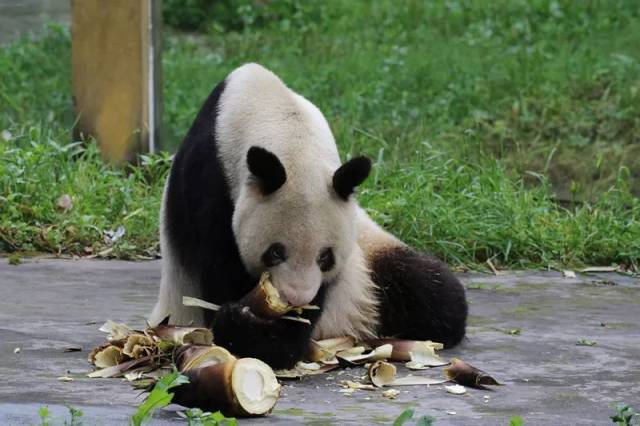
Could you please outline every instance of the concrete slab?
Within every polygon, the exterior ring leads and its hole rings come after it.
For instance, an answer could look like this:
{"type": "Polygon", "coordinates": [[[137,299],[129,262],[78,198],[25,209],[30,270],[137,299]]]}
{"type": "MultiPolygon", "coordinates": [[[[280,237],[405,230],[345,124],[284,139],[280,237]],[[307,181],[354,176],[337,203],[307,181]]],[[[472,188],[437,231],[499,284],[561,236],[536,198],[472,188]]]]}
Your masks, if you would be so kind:
{"type": "MultiPolygon", "coordinates": [[[[272,416],[246,421],[257,424],[388,424],[406,408],[411,407],[420,415],[431,415],[437,419],[436,424],[465,424],[484,425],[507,424],[512,415],[521,415],[527,425],[609,424],[612,404],[623,401],[640,408],[640,283],[638,279],[615,274],[580,275],[576,278],[563,278],[560,273],[532,271],[501,275],[461,274],[472,305],[468,337],[460,347],[442,352],[445,357],[457,356],[492,374],[507,385],[492,391],[469,390],[465,396],[448,395],[441,386],[397,388],[402,392],[397,400],[385,400],[379,392],[358,391],[350,397],[338,392],[337,381],[361,374],[361,370],[349,370],[285,384],[282,398],[272,416]],[[598,343],[594,346],[576,346],[578,339],[588,339],[598,343]]],[[[59,419],[66,414],[66,404],[82,409],[87,424],[125,424],[141,398],[125,381],[116,379],[100,380],[83,378],[90,368],[86,361],[87,352],[105,338],[97,329],[106,319],[122,321],[134,326],[141,326],[154,301],[159,278],[159,262],[31,260],[14,267],[1,259],[0,264],[0,393],[0,424],[38,423],[38,408],[46,404],[59,419]],[[73,382],[62,382],[56,379],[64,375],[76,377],[73,382]],[[83,347],[81,352],[64,352],[66,347],[83,347]]],[[[182,423],[174,411],[165,410],[156,417],[154,424],[182,423]]],[[[441,369],[415,373],[440,377],[441,369]]]]}

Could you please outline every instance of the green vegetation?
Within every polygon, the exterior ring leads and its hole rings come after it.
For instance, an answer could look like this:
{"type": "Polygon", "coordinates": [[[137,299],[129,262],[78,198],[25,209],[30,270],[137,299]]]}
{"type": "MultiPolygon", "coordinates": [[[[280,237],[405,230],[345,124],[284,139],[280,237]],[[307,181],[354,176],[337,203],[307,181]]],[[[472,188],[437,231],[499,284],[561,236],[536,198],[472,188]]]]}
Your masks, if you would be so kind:
{"type": "MultiPolygon", "coordinates": [[[[164,408],[170,404],[174,395],[171,389],[189,382],[189,378],[181,374],[174,368],[173,372],[164,376],[158,380],[150,391],[145,400],[138,408],[136,412],[131,419],[131,426],[139,426],[150,423],[154,412],[158,409],[164,408]]],[[[199,409],[189,409],[180,415],[185,419],[188,426],[236,426],[238,421],[234,418],[228,418],[219,412],[214,413],[204,412],[199,409]]]]}
{"type": "Polygon", "coordinates": [[[38,413],[40,418],[40,422],[41,426],[52,426],[56,424],[61,424],[65,426],[80,426],[84,423],[82,417],[84,413],[80,410],[71,406],[67,406],[69,413],[69,420],[64,419],[58,419],[52,416],[48,407],[49,406],[41,406],[38,413]],[[62,422],[58,421],[62,420],[62,422]]]}
{"type": "MultiPolygon", "coordinates": [[[[237,419],[225,417],[220,411],[214,413],[208,412],[204,412],[196,407],[192,409],[189,409],[184,412],[184,417],[187,421],[187,426],[237,426],[237,419]]],[[[183,414],[180,411],[179,414],[183,414]]]]}
{"type": "MultiPolygon", "coordinates": [[[[140,426],[150,424],[155,411],[168,406],[171,402],[174,395],[171,389],[183,384],[188,383],[188,378],[180,373],[174,367],[174,371],[164,376],[157,381],[143,402],[138,406],[136,411],[132,416],[130,420],[130,426],[140,426]]],[[[225,417],[221,412],[209,413],[196,408],[177,413],[185,419],[185,423],[189,426],[236,426],[238,421],[234,418],[225,417]]],[[[84,424],[82,411],[71,406],[67,406],[69,413],[69,420],[54,417],[47,406],[41,406],[38,412],[41,426],[51,426],[55,425],[74,426],[80,426],[84,424]]]]}
{"type": "Polygon", "coordinates": [[[107,253],[122,257],[134,253],[147,256],[155,256],[157,249],[157,220],[164,176],[170,163],[168,154],[142,158],[138,167],[118,168],[103,162],[95,144],[65,143],[70,138],[66,131],[49,129],[47,125],[13,128],[11,140],[0,144],[0,241],[6,251],[15,251],[87,254],[107,253]],[[66,211],[58,206],[58,199],[63,193],[71,196],[73,206],[66,211]],[[125,235],[111,244],[106,232],[116,230],[120,226],[124,227],[125,235]]]}
{"type": "Polygon", "coordinates": [[[170,390],[183,384],[189,383],[189,379],[174,368],[173,372],[164,376],[157,381],[143,402],[139,405],[137,410],[131,418],[131,426],[140,426],[149,422],[156,410],[168,406],[171,402],[174,395],[170,390]]]}
{"type": "MultiPolygon", "coordinates": [[[[401,426],[406,425],[408,421],[412,420],[416,410],[410,409],[405,409],[394,421],[392,426],[401,426]]],[[[435,423],[435,418],[431,416],[424,415],[416,419],[411,424],[417,426],[431,426],[435,423]]]]}
{"type": "MultiPolygon", "coordinates": [[[[265,64],[326,113],[344,157],[364,152],[376,161],[374,173],[360,192],[360,201],[378,221],[411,244],[433,252],[454,264],[471,265],[491,260],[497,266],[524,267],[619,263],[636,268],[640,260],[640,44],[640,9],[634,0],[546,1],[345,1],[307,2],[294,0],[216,2],[217,12],[197,0],[165,1],[170,26],[199,31],[186,34],[167,30],[164,57],[166,146],[170,151],[176,147],[212,87],[233,68],[249,60],[265,64]]],[[[121,169],[101,163],[93,144],[69,144],[73,116],[69,77],[70,40],[66,29],[52,27],[41,40],[20,40],[0,50],[0,252],[42,251],[71,254],[103,253],[122,257],[153,256],[157,248],[157,217],[163,177],[169,167],[168,155],[144,157],[141,166],[121,169]],[[113,244],[105,242],[105,233],[124,226],[125,235],[113,244]],[[74,206],[66,211],[55,206],[62,193],[70,195],[74,206]]]]}
{"type": "Polygon", "coordinates": [[[523,418],[520,416],[514,416],[510,418],[509,426],[523,426],[524,424],[523,418]]]}
{"type": "Polygon", "coordinates": [[[610,417],[613,423],[619,426],[632,426],[640,424],[640,417],[631,406],[627,404],[622,403],[615,406],[616,414],[610,417]]]}

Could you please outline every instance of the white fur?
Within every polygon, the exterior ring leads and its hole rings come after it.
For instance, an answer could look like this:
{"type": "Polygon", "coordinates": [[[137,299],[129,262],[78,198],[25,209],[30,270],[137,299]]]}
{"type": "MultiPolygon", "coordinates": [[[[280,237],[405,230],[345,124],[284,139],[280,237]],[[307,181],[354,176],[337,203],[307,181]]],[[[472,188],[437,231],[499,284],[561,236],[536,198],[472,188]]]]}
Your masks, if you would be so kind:
{"type": "Polygon", "coordinates": [[[323,115],[314,105],[285,86],[277,76],[257,64],[248,64],[232,72],[227,79],[225,90],[221,96],[216,134],[220,155],[230,182],[232,198],[235,204],[233,229],[243,261],[250,272],[256,275],[263,270],[261,256],[272,242],[281,242],[286,246],[289,256],[286,262],[270,269],[274,284],[285,297],[296,304],[307,304],[316,294],[322,281],[335,279],[353,250],[357,239],[355,202],[340,200],[331,188],[332,176],[341,164],[332,133],[323,115]],[[287,179],[283,187],[268,197],[263,197],[251,182],[246,160],[247,151],[253,146],[261,146],[276,155],[286,170],[287,179]],[[322,275],[315,261],[321,249],[332,246],[337,262],[333,271],[322,275]]]}
{"type": "Polygon", "coordinates": [[[400,247],[406,247],[406,244],[393,235],[383,229],[368,216],[364,209],[359,208],[357,220],[358,224],[358,244],[368,262],[376,255],[382,251],[400,247]]]}
{"type": "MultiPolygon", "coordinates": [[[[290,253],[287,262],[270,269],[274,284],[284,295],[304,300],[316,294],[321,281],[333,281],[326,298],[324,311],[314,333],[315,338],[349,335],[362,338],[373,336],[377,318],[377,301],[367,265],[367,254],[375,249],[401,243],[377,226],[353,200],[343,201],[331,190],[332,175],[341,164],[332,133],[323,115],[314,105],[288,88],[271,72],[256,64],[246,64],[229,75],[219,103],[216,134],[219,153],[229,184],[234,205],[233,228],[243,262],[249,271],[255,274],[262,272],[261,255],[270,244],[277,241],[284,243],[290,253]],[[251,146],[260,146],[274,153],[285,167],[287,178],[285,185],[273,194],[264,198],[252,184],[246,162],[246,154],[251,146]],[[334,247],[336,265],[332,271],[322,274],[315,262],[319,252],[326,246],[334,247]]],[[[181,300],[183,295],[199,297],[200,293],[196,284],[176,262],[167,241],[163,212],[161,218],[161,242],[163,265],[160,296],[150,320],[153,324],[171,313],[171,322],[202,324],[203,318],[198,309],[182,307],[181,300]]]]}
{"type": "Polygon", "coordinates": [[[314,330],[313,339],[322,339],[348,335],[358,339],[375,337],[375,328],[378,322],[377,301],[375,297],[375,286],[370,277],[370,273],[362,250],[357,245],[347,262],[348,266],[342,272],[339,279],[328,291],[322,315],[319,322],[314,330]]]}
{"type": "Polygon", "coordinates": [[[225,89],[220,99],[217,133],[219,152],[226,174],[230,181],[232,200],[237,200],[241,189],[249,176],[249,172],[246,166],[246,153],[251,146],[261,146],[275,154],[286,168],[289,187],[293,181],[298,189],[317,188],[316,179],[325,177],[340,166],[340,159],[331,131],[322,113],[311,103],[301,96],[290,90],[276,75],[257,64],[247,64],[232,72],[227,78],[225,89]]]}

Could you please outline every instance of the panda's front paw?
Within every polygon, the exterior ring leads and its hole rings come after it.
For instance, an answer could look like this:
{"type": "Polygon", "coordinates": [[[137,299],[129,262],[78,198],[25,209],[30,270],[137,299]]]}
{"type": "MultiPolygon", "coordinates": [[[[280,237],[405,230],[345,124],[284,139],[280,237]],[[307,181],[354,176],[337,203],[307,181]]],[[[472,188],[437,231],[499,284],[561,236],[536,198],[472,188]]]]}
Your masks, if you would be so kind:
{"type": "Polygon", "coordinates": [[[212,327],[217,332],[216,337],[216,341],[220,345],[219,340],[225,336],[229,335],[236,332],[246,332],[248,329],[268,327],[273,324],[273,320],[256,316],[249,307],[238,303],[230,303],[223,306],[216,314],[212,327]]]}
{"type": "Polygon", "coordinates": [[[226,348],[239,357],[253,357],[258,358],[269,364],[274,368],[287,368],[292,366],[301,359],[308,348],[312,327],[307,324],[279,319],[267,319],[257,316],[247,307],[238,303],[225,304],[216,314],[216,317],[212,325],[215,343],[226,348]]]}
{"type": "Polygon", "coordinates": [[[243,305],[239,303],[228,304],[227,306],[229,310],[229,314],[232,318],[231,319],[237,322],[242,322],[248,324],[252,324],[255,326],[268,326],[273,323],[273,319],[269,319],[265,318],[255,315],[251,309],[247,306],[243,305]]]}

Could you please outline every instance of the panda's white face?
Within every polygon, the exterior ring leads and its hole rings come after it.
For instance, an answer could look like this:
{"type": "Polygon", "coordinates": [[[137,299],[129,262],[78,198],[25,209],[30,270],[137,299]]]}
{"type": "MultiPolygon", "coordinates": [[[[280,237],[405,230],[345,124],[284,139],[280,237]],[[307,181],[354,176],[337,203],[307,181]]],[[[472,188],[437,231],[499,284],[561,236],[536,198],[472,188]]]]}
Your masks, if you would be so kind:
{"type": "Polygon", "coordinates": [[[356,227],[357,205],[350,195],[356,186],[365,179],[371,165],[365,158],[357,158],[341,166],[338,171],[325,169],[318,165],[302,168],[305,172],[302,178],[294,173],[289,180],[283,167],[276,156],[263,149],[254,147],[250,149],[247,160],[251,174],[241,189],[236,200],[233,219],[233,230],[241,257],[248,271],[256,277],[268,270],[271,274],[273,284],[291,305],[300,306],[310,303],[316,296],[322,284],[328,284],[337,278],[347,262],[357,243],[357,231],[356,227]]]}
{"type": "Polygon", "coordinates": [[[273,284],[291,305],[300,306],[310,303],[319,291],[321,285],[332,282],[340,273],[356,244],[356,207],[354,201],[340,199],[331,188],[331,175],[327,174],[325,181],[316,185],[319,189],[303,190],[288,187],[289,183],[270,195],[263,195],[257,186],[250,184],[242,189],[237,200],[233,221],[233,227],[241,257],[249,272],[254,276],[258,276],[267,269],[271,274],[273,284]]]}

